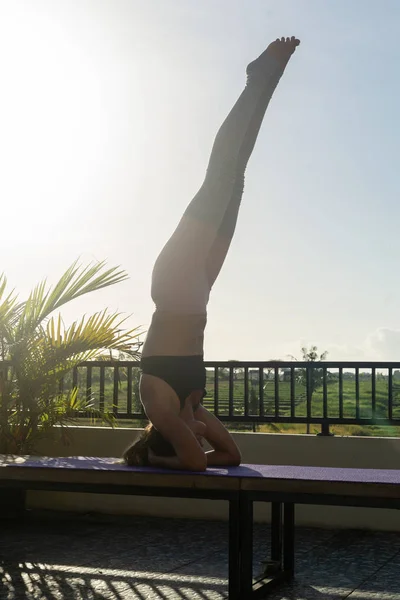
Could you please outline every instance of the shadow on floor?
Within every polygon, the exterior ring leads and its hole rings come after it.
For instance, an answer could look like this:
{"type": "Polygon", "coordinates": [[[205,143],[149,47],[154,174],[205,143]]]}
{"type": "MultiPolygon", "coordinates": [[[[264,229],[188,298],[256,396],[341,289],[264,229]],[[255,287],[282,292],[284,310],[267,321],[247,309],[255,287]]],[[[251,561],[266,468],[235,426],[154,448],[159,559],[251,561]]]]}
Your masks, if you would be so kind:
{"type": "MultiPolygon", "coordinates": [[[[133,518],[67,515],[46,513],[34,513],[22,522],[0,522],[0,600],[136,600],[168,600],[172,599],[221,600],[227,598],[228,552],[228,523],[177,519],[133,518]]],[[[297,534],[296,567],[296,581],[276,590],[269,596],[270,600],[400,600],[400,535],[392,533],[300,529],[297,534]]],[[[264,525],[256,525],[254,535],[255,572],[259,572],[262,561],[268,557],[269,528],[264,525]]]]}

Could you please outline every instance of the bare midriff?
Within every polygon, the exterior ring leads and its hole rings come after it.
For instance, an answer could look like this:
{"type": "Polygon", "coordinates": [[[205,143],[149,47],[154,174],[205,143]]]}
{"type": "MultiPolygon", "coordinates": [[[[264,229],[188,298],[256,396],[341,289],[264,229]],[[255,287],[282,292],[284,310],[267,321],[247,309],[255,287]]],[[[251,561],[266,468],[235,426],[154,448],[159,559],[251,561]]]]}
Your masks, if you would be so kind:
{"type": "Polygon", "coordinates": [[[160,311],[156,310],[153,315],[151,324],[142,351],[142,357],[155,356],[180,356],[203,355],[204,349],[204,332],[207,321],[207,316],[205,313],[201,314],[176,314],[164,311],[160,311]]]}

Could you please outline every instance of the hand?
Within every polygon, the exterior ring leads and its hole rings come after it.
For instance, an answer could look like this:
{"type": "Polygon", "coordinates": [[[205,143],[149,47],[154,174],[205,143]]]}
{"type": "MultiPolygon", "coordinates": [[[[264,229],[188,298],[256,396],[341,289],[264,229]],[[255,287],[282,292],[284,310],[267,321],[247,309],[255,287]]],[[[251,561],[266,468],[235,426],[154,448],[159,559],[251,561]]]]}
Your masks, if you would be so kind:
{"type": "Polygon", "coordinates": [[[195,414],[199,420],[198,422],[202,422],[206,429],[204,437],[215,451],[206,453],[208,465],[225,465],[238,466],[241,461],[241,454],[239,449],[233,438],[229,432],[219,420],[216,416],[207,411],[204,406],[200,406],[195,414]]]}
{"type": "Polygon", "coordinates": [[[148,460],[150,465],[152,466],[156,466],[157,464],[157,457],[153,450],[150,448],[148,448],[148,460]]]}
{"type": "Polygon", "coordinates": [[[185,422],[196,438],[197,441],[202,448],[204,445],[203,440],[206,436],[206,432],[207,430],[206,426],[203,422],[196,419],[192,419],[190,420],[185,422]]]}

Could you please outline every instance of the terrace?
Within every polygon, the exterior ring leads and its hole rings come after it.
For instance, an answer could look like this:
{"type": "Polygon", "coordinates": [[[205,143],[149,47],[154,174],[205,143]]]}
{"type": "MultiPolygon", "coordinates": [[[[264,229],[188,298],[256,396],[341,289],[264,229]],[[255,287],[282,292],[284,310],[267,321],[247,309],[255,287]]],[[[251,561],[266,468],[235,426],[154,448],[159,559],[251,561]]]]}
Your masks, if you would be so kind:
{"type": "MultiPolygon", "coordinates": [[[[34,491],[27,496],[31,511],[26,521],[4,525],[0,538],[1,600],[48,598],[54,599],[197,598],[227,598],[227,513],[225,503],[221,501],[128,497],[34,491]]],[[[244,462],[321,466],[398,468],[400,448],[400,363],[342,362],[207,362],[208,392],[205,403],[233,432],[242,450],[244,462]]],[[[400,552],[400,519],[396,511],[332,507],[305,506],[296,511],[296,521],[301,526],[297,547],[295,584],[277,589],[271,597],[275,600],[354,599],[400,599],[400,587],[397,576],[400,552]]],[[[95,408],[111,410],[117,419],[117,428],[102,427],[88,415],[79,415],[69,447],[44,441],[39,451],[46,455],[118,456],[144,423],[137,391],[139,371],[135,361],[81,363],[63,382],[64,390],[78,385],[81,394],[94,400],[95,408]]],[[[268,556],[269,518],[268,506],[259,504],[255,508],[255,571],[260,572],[268,556]]]]}
{"type": "MultiPolygon", "coordinates": [[[[55,516],[42,513],[24,523],[3,526],[0,545],[1,600],[43,599],[50,600],[134,600],[163,600],[167,599],[194,600],[221,600],[227,597],[227,526],[225,522],[197,521],[148,518],[113,518],[69,515],[55,516]]],[[[295,583],[278,589],[269,597],[273,600],[399,600],[400,534],[349,530],[303,529],[298,533],[297,574],[295,583]]],[[[267,526],[257,525],[255,529],[254,551],[256,559],[256,568],[261,569],[266,555],[266,541],[269,534],[267,526]]]]}

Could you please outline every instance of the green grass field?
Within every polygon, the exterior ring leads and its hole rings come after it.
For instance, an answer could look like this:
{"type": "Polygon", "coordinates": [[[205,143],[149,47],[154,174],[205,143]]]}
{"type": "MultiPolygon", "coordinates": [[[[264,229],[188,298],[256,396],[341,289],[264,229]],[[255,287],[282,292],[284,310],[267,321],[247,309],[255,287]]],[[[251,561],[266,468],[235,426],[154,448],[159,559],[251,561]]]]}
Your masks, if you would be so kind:
{"type": "MultiPolygon", "coordinates": [[[[355,425],[331,425],[331,431],[338,435],[351,435],[396,436],[400,435],[400,426],[384,426],[378,424],[369,426],[355,425]]],[[[278,423],[235,423],[230,424],[230,429],[241,430],[301,433],[306,432],[306,424],[278,423]]],[[[372,419],[372,377],[364,375],[359,382],[359,414],[361,418],[372,419]]],[[[388,419],[388,379],[382,376],[376,379],[375,393],[376,403],[375,419],[388,419]]],[[[348,418],[356,418],[356,383],[354,379],[343,379],[343,417],[348,418]]],[[[339,417],[339,383],[337,379],[327,383],[328,417],[332,418],[339,417]]],[[[264,392],[263,407],[265,416],[275,417],[275,384],[274,380],[264,381],[264,392]]],[[[290,382],[279,381],[279,417],[290,417],[290,382]]],[[[229,381],[220,378],[218,388],[218,408],[220,416],[229,416],[229,381]]],[[[239,378],[234,382],[233,395],[234,414],[237,418],[244,414],[244,380],[239,378]]],[[[296,382],[295,387],[295,416],[301,417],[307,415],[306,391],[304,386],[296,382]]],[[[249,383],[249,415],[259,416],[259,386],[257,380],[249,383]]],[[[118,412],[122,413],[127,412],[128,398],[128,383],[122,376],[117,389],[117,400],[118,412]]],[[[321,386],[312,394],[311,417],[323,417],[323,390],[321,386]]],[[[212,412],[215,408],[215,392],[213,375],[210,373],[204,405],[212,412]]],[[[394,381],[393,390],[393,418],[400,420],[400,386],[394,381]]],[[[105,407],[112,409],[114,394],[114,383],[112,378],[107,378],[105,384],[105,407]]],[[[135,414],[140,411],[140,403],[137,391],[137,379],[138,373],[134,373],[132,389],[132,410],[135,414]]],[[[95,399],[95,406],[99,407],[100,388],[99,379],[93,367],[92,393],[95,399]]],[[[86,376],[83,372],[78,379],[81,393],[85,395],[86,385],[86,376]]],[[[122,426],[137,425],[140,421],[124,420],[119,421],[122,426]]],[[[312,433],[319,433],[320,425],[312,424],[308,430],[312,433]]]]}

